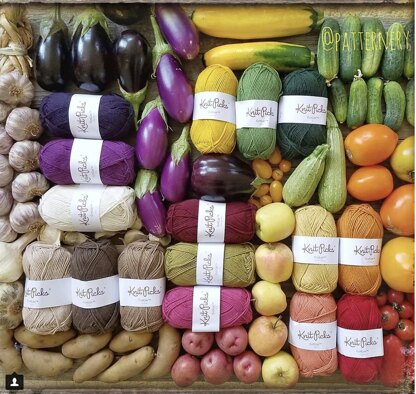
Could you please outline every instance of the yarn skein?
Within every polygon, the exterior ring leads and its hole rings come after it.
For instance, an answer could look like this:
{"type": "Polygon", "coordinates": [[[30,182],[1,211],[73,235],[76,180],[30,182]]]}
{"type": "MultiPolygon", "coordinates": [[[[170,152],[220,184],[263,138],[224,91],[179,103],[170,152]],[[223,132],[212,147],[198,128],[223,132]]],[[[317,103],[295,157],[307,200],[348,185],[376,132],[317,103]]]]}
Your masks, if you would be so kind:
{"type": "MultiPolygon", "coordinates": [[[[164,250],[160,243],[156,241],[151,241],[147,240],[139,240],[129,244],[120,255],[118,259],[118,269],[120,278],[135,279],[145,280],[146,279],[155,279],[164,278],[164,250]]],[[[163,325],[162,310],[162,306],[146,307],[120,306],[121,325],[126,331],[151,332],[156,332],[163,325]]]]}
{"type": "MultiPolygon", "coordinates": [[[[330,323],[336,321],[336,311],[337,307],[334,299],[331,294],[323,294],[319,295],[296,292],[293,296],[290,303],[290,318],[294,321],[300,323],[330,323]]],[[[328,376],[335,372],[337,368],[337,348],[329,350],[310,350],[298,348],[291,344],[290,346],[292,354],[297,362],[301,376],[308,378],[316,376],[328,376]]]]}
{"type": "MultiPolygon", "coordinates": [[[[176,241],[192,243],[197,242],[198,223],[199,199],[190,199],[178,203],[172,204],[167,211],[167,220],[166,227],[167,233],[171,235],[176,241]]],[[[228,244],[235,244],[248,242],[254,237],[255,231],[255,207],[251,204],[243,202],[230,202],[226,204],[225,227],[225,237],[224,242],[228,244]]]]}
{"type": "MultiPolygon", "coordinates": [[[[339,301],[337,305],[337,323],[339,327],[352,330],[368,330],[381,328],[381,315],[376,301],[374,297],[344,294],[339,301]]],[[[341,373],[346,380],[361,384],[367,384],[372,382],[377,379],[381,366],[383,357],[376,357],[361,359],[348,357],[338,353],[339,366],[341,373]]]]}
{"type": "MultiPolygon", "coordinates": [[[[102,140],[117,140],[122,138],[135,131],[134,112],[130,103],[120,96],[116,94],[109,94],[101,96],[98,114],[99,131],[102,140]]],[[[70,127],[68,112],[72,96],[72,93],[52,93],[42,99],[39,110],[42,126],[54,136],[64,138],[73,138],[70,127]]]]}
{"type": "MultiPolygon", "coordinates": [[[[290,123],[278,123],[277,128],[277,141],[282,153],[283,157],[289,160],[305,157],[311,154],[316,146],[326,143],[326,125],[290,123]]],[[[325,79],[316,70],[300,69],[289,74],[282,80],[283,92],[283,96],[297,95],[300,96],[308,96],[327,97],[327,89],[325,79]]]]}
{"type": "MultiPolygon", "coordinates": [[[[251,296],[250,292],[245,289],[235,288],[228,288],[222,287],[220,295],[220,329],[250,323],[253,317],[250,302],[251,296]]],[[[175,328],[186,329],[192,329],[193,287],[177,287],[166,292],[162,307],[164,320],[170,325],[175,328]]]]}
{"type": "MultiPolygon", "coordinates": [[[[305,293],[322,294],[330,293],[336,289],[338,278],[338,264],[305,264],[298,261],[294,261],[294,266],[292,276],[292,281],[296,289],[305,293]]],[[[296,223],[295,230],[293,235],[315,237],[336,237],[337,233],[336,224],[332,214],[320,206],[317,205],[313,206],[307,206],[300,208],[295,211],[295,215],[296,223]]]]}
{"type": "MultiPolygon", "coordinates": [[[[67,278],[71,277],[71,253],[66,249],[58,245],[53,245],[42,242],[33,242],[26,247],[22,260],[23,268],[26,278],[31,280],[42,281],[67,278]]],[[[72,309],[71,304],[59,306],[39,309],[24,307],[22,311],[24,325],[31,332],[42,335],[51,335],[62,331],[66,331],[71,328],[72,320],[72,309]]]]}
{"type": "MultiPolygon", "coordinates": [[[[96,242],[91,240],[87,240],[75,247],[71,261],[71,274],[73,278],[83,281],[90,281],[110,277],[117,274],[117,266],[118,252],[114,245],[108,240],[101,240],[96,242]]],[[[109,332],[115,329],[118,323],[119,313],[119,301],[112,304],[97,308],[85,309],[72,304],[73,323],[74,327],[80,332],[84,334],[95,334],[109,332]]]]}
{"type": "MultiPolygon", "coordinates": [[[[277,102],[281,94],[282,84],[278,72],[267,64],[263,63],[256,63],[246,69],[239,80],[237,95],[237,101],[254,100],[268,100],[277,102]]],[[[237,141],[238,149],[246,159],[253,160],[257,158],[266,159],[270,157],[274,150],[276,145],[276,128],[263,128],[245,127],[243,128],[237,128],[237,141]]]]}
{"type": "MultiPolygon", "coordinates": [[[[223,286],[227,287],[247,287],[255,282],[255,250],[253,245],[248,243],[244,244],[225,244],[224,257],[223,286]]],[[[197,260],[198,244],[182,243],[178,243],[168,247],[165,254],[165,269],[167,278],[176,285],[181,286],[191,286],[196,285],[196,266],[197,260]]]]}
{"type": "MultiPolygon", "coordinates": [[[[225,121],[208,119],[201,119],[199,120],[193,120],[190,132],[191,140],[198,151],[202,153],[217,153],[230,154],[234,149],[236,142],[236,125],[225,121]]],[[[237,87],[238,81],[231,69],[225,66],[219,65],[211,65],[203,70],[198,76],[195,87],[195,94],[203,92],[219,92],[228,94],[234,96],[237,94],[237,87]]]]}
{"type": "MultiPolygon", "coordinates": [[[[132,183],[135,177],[134,158],[135,152],[133,147],[123,142],[117,141],[103,141],[101,150],[99,167],[100,177],[103,184],[117,186],[126,186],[132,183]]],[[[71,176],[70,165],[71,154],[74,141],[73,139],[59,139],[48,142],[42,149],[39,155],[40,168],[45,177],[56,184],[63,185],[75,184],[71,176]]]]}
{"type": "MultiPolygon", "coordinates": [[[[383,224],[380,216],[369,204],[358,204],[348,206],[338,220],[337,223],[338,236],[342,238],[354,238],[377,239],[383,238],[384,233],[383,224]]],[[[339,264],[339,285],[346,293],[362,295],[375,296],[381,284],[382,279],[379,266],[360,266],[339,264]]]]}

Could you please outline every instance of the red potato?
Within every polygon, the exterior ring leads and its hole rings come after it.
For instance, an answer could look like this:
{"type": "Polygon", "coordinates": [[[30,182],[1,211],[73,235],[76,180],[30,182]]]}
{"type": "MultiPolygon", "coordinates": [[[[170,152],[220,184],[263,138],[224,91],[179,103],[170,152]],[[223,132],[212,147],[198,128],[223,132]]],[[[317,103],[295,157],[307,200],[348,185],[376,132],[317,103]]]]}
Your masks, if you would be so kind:
{"type": "Polygon", "coordinates": [[[227,355],[235,356],[245,351],[248,344],[248,338],[247,331],[241,326],[232,327],[223,329],[215,334],[215,338],[216,342],[220,349],[224,351],[227,355]]]}
{"type": "Polygon", "coordinates": [[[186,387],[191,385],[197,380],[201,370],[200,360],[193,356],[189,354],[184,354],[177,359],[173,365],[171,371],[171,376],[175,384],[181,387],[186,387]]]}
{"type": "Polygon", "coordinates": [[[204,376],[206,382],[216,385],[219,385],[227,382],[233,373],[233,365],[232,358],[219,349],[214,349],[205,355],[204,355],[201,361],[201,369],[204,376]]]}
{"type": "Polygon", "coordinates": [[[214,334],[206,332],[193,332],[190,330],[186,330],[182,337],[182,346],[186,352],[192,355],[197,356],[201,356],[207,353],[211,348],[214,342],[214,334]]]}
{"type": "Polygon", "coordinates": [[[256,382],[260,378],[261,374],[261,369],[262,365],[260,357],[256,355],[253,351],[245,351],[235,357],[233,361],[233,367],[234,373],[239,380],[244,383],[249,384],[256,382]]]}

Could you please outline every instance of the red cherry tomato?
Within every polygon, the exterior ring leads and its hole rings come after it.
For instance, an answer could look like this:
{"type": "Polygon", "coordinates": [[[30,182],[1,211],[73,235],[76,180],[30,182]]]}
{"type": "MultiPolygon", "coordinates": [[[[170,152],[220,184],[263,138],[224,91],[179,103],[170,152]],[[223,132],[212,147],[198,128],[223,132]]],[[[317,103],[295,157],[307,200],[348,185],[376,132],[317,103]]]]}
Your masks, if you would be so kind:
{"type": "Polygon", "coordinates": [[[380,307],[386,304],[387,302],[387,294],[384,290],[380,290],[377,295],[376,298],[377,303],[379,307],[380,307]]]}
{"type": "Polygon", "coordinates": [[[396,303],[400,304],[404,299],[404,293],[400,291],[397,291],[393,289],[389,289],[387,295],[388,302],[392,303],[396,303]]]}
{"type": "Polygon", "coordinates": [[[406,293],[406,297],[407,301],[409,301],[413,306],[414,304],[415,299],[414,297],[414,293],[406,293]]]}
{"type": "Polygon", "coordinates": [[[380,308],[381,316],[381,320],[382,328],[385,330],[390,330],[394,329],[397,325],[399,321],[399,315],[397,311],[398,310],[395,310],[393,306],[389,305],[385,305],[380,308]]]}
{"type": "Polygon", "coordinates": [[[414,322],[408,319],[401,319],[397,325],[397,326],[395,330],[395,334],[402,340],[406,341],[410,341],[414,340],[414,322]]]}
{"type": "Polygon", "coordinates": [[[398,312],[399,315],[401,319],[409,319],[413,316],[414,312],[414,307],[411,303],[406,300],[405,299],[402,303],[398,304],[397,305],[395,308],[398,312]]]}

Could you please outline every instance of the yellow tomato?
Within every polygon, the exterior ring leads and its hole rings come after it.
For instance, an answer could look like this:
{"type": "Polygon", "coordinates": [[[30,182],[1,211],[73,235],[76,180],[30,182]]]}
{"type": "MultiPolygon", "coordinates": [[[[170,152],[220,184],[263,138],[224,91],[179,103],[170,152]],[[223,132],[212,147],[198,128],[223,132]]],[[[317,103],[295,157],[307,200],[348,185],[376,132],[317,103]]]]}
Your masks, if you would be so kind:
{"type": "Polygon", "coordinates": [[[390,162],[392,168],[397,177],[400,179],[410,183],[414,183],[414,136],[410,136],[401,142],[396,148],[391,157],[390,162]]]}
{"type": "Polygon", "coordinates": [[[382,277],[389,287],[395,290],[410,293],[414,293],[414,242],[413,238],[407,237],[397,237],[387,242],[382,249],[380,260],[380,268],[382,277]]]}
{"type": "Polygon", "coordinates": [[[264,179],[268,179],[272,177],[272,172],[273,170],[269,162],[261,159],[256,159],[252,161],[252,167],[257,176],[260,177],[264,179]]]}
{"type": "Polygon", "coordinates": [[[283,186],[281,182],[276,180],[277,181],[273,181],[270,186],[270,195],[274,203],[275,202],[281,202],[282,200],[282,194],[283,186]]]}

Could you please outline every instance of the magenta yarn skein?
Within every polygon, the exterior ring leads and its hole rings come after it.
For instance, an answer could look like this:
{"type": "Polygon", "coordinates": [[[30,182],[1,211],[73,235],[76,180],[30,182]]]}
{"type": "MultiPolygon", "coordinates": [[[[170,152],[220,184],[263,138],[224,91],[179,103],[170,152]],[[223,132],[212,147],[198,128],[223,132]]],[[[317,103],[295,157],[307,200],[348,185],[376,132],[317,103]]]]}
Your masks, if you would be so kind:
{"type": "MultiPolygon", "coordinates": [[[[220,328],[224,328],[236,326],[252,322],[253,316],[251,306],[251,295],[248,290],[240,288],[229,288],[221,287],[220,318],[220,328]]],[[[176,328],[183,329],[192,329],[193,287],[177,287],[167,291],[163,299],[162,310],[164,320],[170,325],[176,328]]]]}
{"type": "MultiPolygon", "coordinates": [[[[134,148],[124,142],[116,141],[103,141],[99,167],[101,180],[104,185],[113,186],[128,186],[133,182],[135,175],[135,167],[134,163],[135,153],[134,148]]],[[[39,154],[39,160],[40,168],[42,172],[48,180],[59,185],[65,185],[74,184],[70,170],[70,159],[72,147],[74,139],[58,139],[47,143],[42,149],[39,154]]]]}

